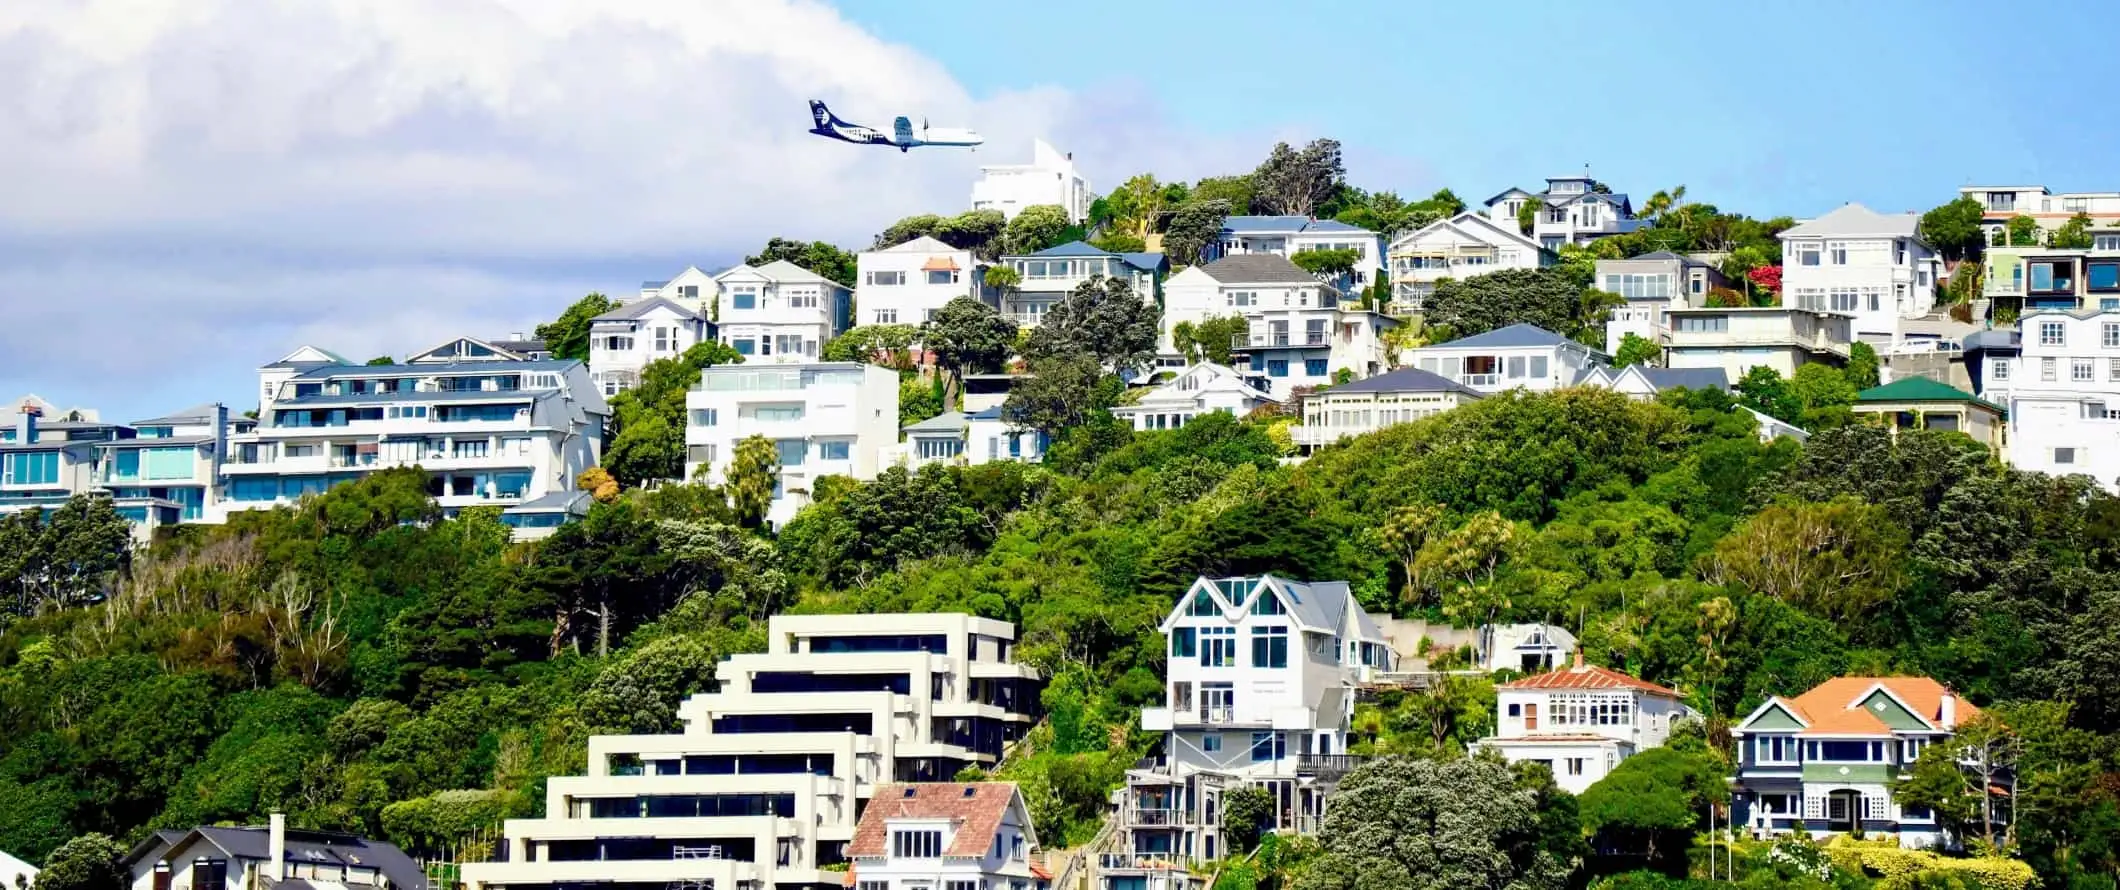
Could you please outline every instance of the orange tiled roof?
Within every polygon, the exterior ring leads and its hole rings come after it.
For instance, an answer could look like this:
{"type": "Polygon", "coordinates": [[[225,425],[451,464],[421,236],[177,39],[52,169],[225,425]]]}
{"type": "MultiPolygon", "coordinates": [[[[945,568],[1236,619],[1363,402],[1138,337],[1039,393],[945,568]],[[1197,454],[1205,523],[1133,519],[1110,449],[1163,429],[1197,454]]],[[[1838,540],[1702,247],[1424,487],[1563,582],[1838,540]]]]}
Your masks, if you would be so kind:
{"type": "Polygon", "coordinates": [[[954,836],[945,857],[983,857],[1018,791],[1015,783],[986,782],[978,783],[911,783],[880,786],[864,812],[848,848],[848,857],[878,857],[887,856],[888,822],[894,819],[948,819],[954,827],[954,836]]]}
{"type": "Polygon", "coordinates": [[[1573,666],[1531,676],[1501,685],[1505,689],[1631,689],[1676,699],[1678,694],[1671,689],[1601,666],[1583,664],[1579,662],[1573,666]]]}
{"type": "Polygon", "coordinates": [[[1942,729],[1953,729],[1980,713],[1978,709],[1933,679],[1926,677],[1841,677],[1828,680],[1792,699],[1778,699],[1807,724],[1804,734],[1826,735],[1847,734],[1886,734],[1892,730],[1871,712],[1858,706],[1871,689],[1881,686],[1930,725],[1942,729]],[[1942,702],[1947,695],[1955,698],[1953,717],[1948,726],[1943,719],[1942,702]]]}
{"type": "Polygon", "coordinates": [[[958,271],[959,269],[953,258],[946,256],[935,256],[926,261],[922,267],[922,271],[958,271]]]}

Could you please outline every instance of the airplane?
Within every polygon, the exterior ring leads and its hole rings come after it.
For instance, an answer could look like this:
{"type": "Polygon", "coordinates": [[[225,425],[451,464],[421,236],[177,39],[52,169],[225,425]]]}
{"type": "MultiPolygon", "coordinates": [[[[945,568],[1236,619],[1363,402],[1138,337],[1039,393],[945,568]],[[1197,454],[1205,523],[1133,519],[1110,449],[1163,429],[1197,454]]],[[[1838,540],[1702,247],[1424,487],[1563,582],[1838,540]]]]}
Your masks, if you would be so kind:
{"type": "Polygon", "coordinates": [[[916,132],[909,117],[900,116],[895,119],[892,133],[886,134],[870,127],[851,124],[836,117],[823,102],[811,99],[810,104],[815,126],[808,132],[856,144],[894,146],[904,153],[915,147],[926,146],[971,148],[983,144],[983,139],[977,132],[967,129],[931,128],[924,119],[916,132]]]}

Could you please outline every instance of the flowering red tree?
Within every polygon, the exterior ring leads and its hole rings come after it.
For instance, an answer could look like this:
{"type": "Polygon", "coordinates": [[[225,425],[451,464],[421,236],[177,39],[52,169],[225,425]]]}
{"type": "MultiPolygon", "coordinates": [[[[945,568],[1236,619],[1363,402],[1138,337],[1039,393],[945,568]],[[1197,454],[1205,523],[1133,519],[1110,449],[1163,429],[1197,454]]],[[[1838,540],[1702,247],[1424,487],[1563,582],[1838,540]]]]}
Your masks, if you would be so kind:
{"type": "Polygon", "coordinates": [[[1782,290],[1783,267],[1779,265],[1770,265],[1752,268],[1746,272],[1746,276],[1755,286],[1778,294],[1782,290]]]}

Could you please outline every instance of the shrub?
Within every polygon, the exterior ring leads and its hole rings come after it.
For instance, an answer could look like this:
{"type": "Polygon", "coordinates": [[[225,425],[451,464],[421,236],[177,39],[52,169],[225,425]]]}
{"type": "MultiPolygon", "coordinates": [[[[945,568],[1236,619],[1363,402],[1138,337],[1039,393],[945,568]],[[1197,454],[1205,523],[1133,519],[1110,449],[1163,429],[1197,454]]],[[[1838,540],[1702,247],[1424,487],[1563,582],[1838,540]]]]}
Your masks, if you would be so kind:
{"type": "Polygon", "coordinates": [[[1901,890],[1953,884],[1952,878],[1961,878],[1989,890],[2029,890],[2039,883],[2031,867],[2021,861],[1995,856],[1964,858],[1947,857],[1933,852],[1900,848],[1893,839],[1856,840],[1842,835],[1827,844],[1827,853],[1835,863],[1850,871],[1860,870],[1881,878],[1879,887],[1901,890]]]}

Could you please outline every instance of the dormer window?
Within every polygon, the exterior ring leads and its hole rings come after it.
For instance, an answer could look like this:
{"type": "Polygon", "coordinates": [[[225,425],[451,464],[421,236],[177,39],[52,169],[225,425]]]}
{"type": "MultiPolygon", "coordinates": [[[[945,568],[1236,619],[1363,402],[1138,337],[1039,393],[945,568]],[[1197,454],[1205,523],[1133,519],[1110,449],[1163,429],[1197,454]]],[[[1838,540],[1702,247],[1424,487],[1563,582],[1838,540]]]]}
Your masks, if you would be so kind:
{"type": "Polygon", "coordinates": [[[1222,610],[1220,606],[1207,591],[1202,590],[1197,592],[1188,606],[1187,615],[1195,617],[1218,616],[1222,614],[1222,610]]]}
{"type": "Polygon", "coordinates": [[[1286,611],[1278,596],[1268,589],[1263,589],[1254,601],[1250,612],[1254,615],[1285,615],[1286,611]]]}
{"type": "Polygon", "coordinates": [[[938,830],[897,830],[892,833],[892,856],[900,858],[940,858],[942,854],[942,833],[938,830]]]}

